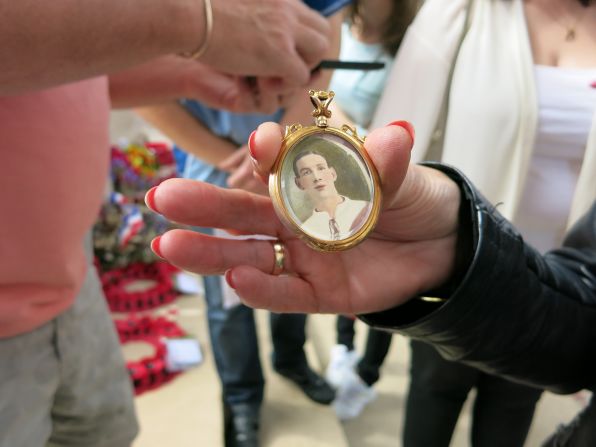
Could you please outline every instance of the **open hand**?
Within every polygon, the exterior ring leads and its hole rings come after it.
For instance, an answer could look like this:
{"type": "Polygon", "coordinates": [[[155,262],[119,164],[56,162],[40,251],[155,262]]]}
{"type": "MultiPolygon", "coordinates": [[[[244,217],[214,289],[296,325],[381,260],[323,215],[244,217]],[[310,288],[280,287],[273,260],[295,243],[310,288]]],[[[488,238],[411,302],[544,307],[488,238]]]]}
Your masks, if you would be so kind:
{"type": "MultiPolygon", "coordinates": [[[[222,189],[204,183],[178,179],[168,180],[148,193],[146,201],[151,208],[174,221],[191,225],[220,228],[243,234],[265,234],[282,242],[285,247],[284,275],[273,276],[274,255],[271,241],[221,239],[186,230],[169,231],[151,244],[157,253],[178,267],[202,274],[225,274],[227,280],[247,305],[279,312],[364,313],[386,309],[400,304],[421,292],[441,285],[449,277],[453,264],[459,202],[458,186],[439,171],[409,164],[410,153],[413,142],[407,126],[400,122],[372,132],[366,140],[365,146],[380,175],[384,200],[380,217],[374,232],[361,244],[344,252],[325,253],[312,250],[279,222],[270,199],[243,191],[222,189]]],[[[260,125],[251,146],[256,162],[255,168],[261,177],[268,175],[280,148],[282,137],[281,128],[272,122],[260,125]]]]}

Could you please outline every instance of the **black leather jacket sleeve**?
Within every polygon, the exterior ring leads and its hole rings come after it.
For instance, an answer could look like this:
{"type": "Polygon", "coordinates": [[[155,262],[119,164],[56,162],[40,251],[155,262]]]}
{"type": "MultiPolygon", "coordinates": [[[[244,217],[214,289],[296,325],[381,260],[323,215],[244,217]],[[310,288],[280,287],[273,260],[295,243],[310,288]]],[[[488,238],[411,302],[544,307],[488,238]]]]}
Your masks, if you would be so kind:
{"type": "Polygon", "coordinates": [[[414,299],[403,305],[383,312],[358,316],[364,321],[376,327],[395,331],[432,344],[447,359],[463,362],[493,374],[560,393],[568,393],[584,388],[594,389],[596,382],[596,204],[569,233],[562,248],[543,256],[525,243],[519,233],[479,193],[461,173],[445,165],[432,163],[427,165],[444,172],[458,183],[462,191],[462,206],[469,206],[468,220],[460,223],[460,236],[472,238],[470,261],[446,302],[440,304],[428,303],[414,299]]]}

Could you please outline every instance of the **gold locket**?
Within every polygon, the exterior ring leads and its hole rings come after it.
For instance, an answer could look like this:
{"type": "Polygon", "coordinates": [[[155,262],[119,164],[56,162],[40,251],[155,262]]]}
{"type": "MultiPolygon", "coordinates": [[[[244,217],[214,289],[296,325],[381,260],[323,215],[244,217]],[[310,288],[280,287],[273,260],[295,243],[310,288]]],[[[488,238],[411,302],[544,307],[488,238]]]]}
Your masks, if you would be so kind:
{"type": "Polygon", "coordinates": [[[334,97],[334,92],[310,90],[310,99],[315,108],[311,115],[315,118],[315,125],[305,127],[299,124],[287,126],[281,149],[269,179],[269,192],[278,215],[284,224],[298,235],[310,246],[321,251],[336,251],[348,249],[363,241],[374,228],[380,211],[381,195],[379,176],[363,145],[365,139],[359,136],[355,128],[344,123],[340,128],[328,127],[328,121],[332,112],[327,108],[334,97]]]}

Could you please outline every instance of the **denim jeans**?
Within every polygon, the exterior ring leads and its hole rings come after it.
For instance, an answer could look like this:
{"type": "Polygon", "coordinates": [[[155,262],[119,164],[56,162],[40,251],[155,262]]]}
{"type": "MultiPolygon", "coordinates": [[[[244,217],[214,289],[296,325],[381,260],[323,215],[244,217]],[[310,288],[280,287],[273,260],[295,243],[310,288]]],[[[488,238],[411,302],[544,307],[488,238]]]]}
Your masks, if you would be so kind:
{"type": "MultiPolygon", "coordinates": [[[[259,353],[258,342],[253,310],[241,304],[228,308],[223,307],[221,276],[204,276],[204,280],[208,322],[212,347],[217,369],[222,385],[223,399],[225,403],[231,406],[242,404],[260,405],[263,399],[264,381],[259,353]]],[[[306,366],[306,358],[304,350],[306,316],[302,314],[271,314],[270,319],[273,348],[272,358],[275,369],[294,369],[306,366]]]]}

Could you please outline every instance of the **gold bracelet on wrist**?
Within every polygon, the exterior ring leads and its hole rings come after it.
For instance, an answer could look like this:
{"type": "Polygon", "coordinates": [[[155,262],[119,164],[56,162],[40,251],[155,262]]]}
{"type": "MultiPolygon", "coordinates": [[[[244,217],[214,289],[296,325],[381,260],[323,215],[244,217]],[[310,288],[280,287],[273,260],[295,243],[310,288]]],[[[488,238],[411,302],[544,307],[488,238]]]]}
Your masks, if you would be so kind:
{"type": "Polygon", "coordinates": [[[204,9],[205,17],[205,36],[201,44],[195,51],[191,52],[186,52],[180,53],[180,56],[187,58],[194,59],[198,59],[205,53],[208,48],[211,39],[213,28],[213,12],[212,7],[211,0],[203,0],[204,9]]]}

